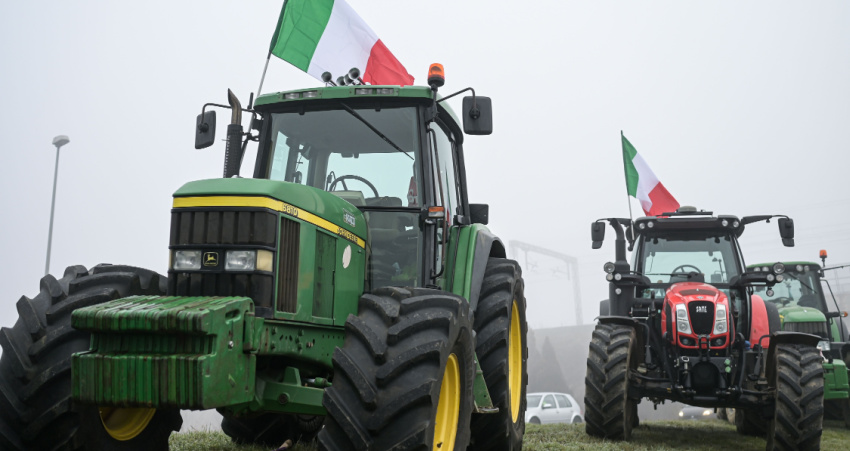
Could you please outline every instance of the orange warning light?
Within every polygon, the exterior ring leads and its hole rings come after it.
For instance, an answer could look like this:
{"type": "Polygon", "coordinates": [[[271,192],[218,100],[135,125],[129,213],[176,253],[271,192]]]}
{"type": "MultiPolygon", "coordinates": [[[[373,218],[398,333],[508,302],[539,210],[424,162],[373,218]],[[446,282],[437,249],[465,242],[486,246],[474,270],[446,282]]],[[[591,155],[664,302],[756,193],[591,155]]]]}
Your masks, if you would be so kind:
{"type": "Polygon", "coordinates": [[[436,63],[432,63],[429,69],[427,83],[433,88],[437,88],[443,86],[445,80],[444,69],[442,64],[436,63]]]}
{"type": "Polygon", "coordinates": [[[827,258],[827,251],[825,250],[820,250],[820,252],[819,254],[821,259],[827,258]]]}

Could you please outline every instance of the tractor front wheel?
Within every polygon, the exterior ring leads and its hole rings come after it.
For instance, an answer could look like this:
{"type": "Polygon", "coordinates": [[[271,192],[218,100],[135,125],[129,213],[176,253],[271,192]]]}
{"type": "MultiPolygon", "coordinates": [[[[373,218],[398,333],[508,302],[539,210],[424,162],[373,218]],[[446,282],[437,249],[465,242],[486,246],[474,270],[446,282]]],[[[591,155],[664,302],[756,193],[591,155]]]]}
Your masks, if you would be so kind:
{"type": "Polygon", "coordinates": [[[349,315],[345,325],[346,334],[343,347],[335,349],[333,356],[333,385],[325,390],[323,404],[327,410],[324,426],[318,436],[320,450],[378,450],[403,449],[465,450],[469,443],[470,421],[474,405],[473,386],[475,371],[472,326],[468,301],[450,293],[430,289],[385,287],[360,297],[357,315],[349,315]]]}
{"type": "Polygon", "coordinates": [[[628,397],[628,371],[636,361],[634,357],[636,346],[636,337],[634,328],[620,325],[597,324],[592,336],[587,362],[585,401],[585,415],[586,433],[592,436],[616,440],[629,440],[635,423],[636,402],[628,397]]]}
{"type": "Polygon", "coordinates": [[[815,347],[797,344],[778,344],[774,353],[775,377],[775,415],[769,426],[767,450],[819,450],[822,432],[824,379],[821,354],[815,347]]]}
{"type": "Polygon", "coordinates": [[[35,450],[61,449],[74,450],[137,450],[150,451],[167,449],[169,435],[180,428],[182,420],[178,409],[164,410],[86,406],[74,406],[71,400],[71,357],[73,353],[89,350],[90,334],[71,327],[71,313],[78,308],[90,306],[133,295],[165,295],[166,279],[151,271],[128,266],[98,265],[90,271],[81,266],[68,267],[60,280],[49,274],[42,278],[40,293],[33,298],[23,297],[17,303],[19,318],[13,327],[0,329],[0,344],[3,350],[0,360],[0,449],[35,450]]]}
{"type": "Polygon", "coordinates": [[[524,284],[519,266],[515,261],[498,258],[490,258],[486,268],[474,320],[474,329],[476,333],[476,353],[488,390],[499,413],[474,415],[472,422],[472,444],[476,450],[521,450],[525,426],[527,372],[527,344],[526,302],[524,296],[524,284]]]}

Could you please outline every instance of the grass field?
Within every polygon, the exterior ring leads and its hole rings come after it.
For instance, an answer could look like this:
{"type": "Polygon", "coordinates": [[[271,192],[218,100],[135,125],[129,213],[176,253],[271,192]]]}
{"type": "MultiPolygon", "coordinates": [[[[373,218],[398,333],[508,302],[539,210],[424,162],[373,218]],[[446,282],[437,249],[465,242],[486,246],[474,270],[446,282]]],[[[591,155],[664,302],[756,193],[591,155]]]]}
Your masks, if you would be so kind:
{"type": "MultiPolygon", "coordinates": [[[[698,421],[667,421],[647,422],[633,431],[633,439],[629,442],[613,442],[588,437],[585,433],[583,424],[571,425],[529,425],[524,440],[524,450],[534,451],[586,450],[599,451],[642,451],[679,450],[710,451],[719,450],[760,451],[765,449],[765,439],[743,436],[736,433],[734,426],[719,420],[698,421]]],[[[170,442],[170,451],[270,451],[267,447],[235,445],[222,432],[189,432],[172,435],[170,442]]],[[[821,450],[847,450],[850,446],[850,430],[843,428],[843,423],[836,421],[825,421],[821,450]]],[[[315,450],[310,446],[297,446],[294,451],[315,450]]]]}

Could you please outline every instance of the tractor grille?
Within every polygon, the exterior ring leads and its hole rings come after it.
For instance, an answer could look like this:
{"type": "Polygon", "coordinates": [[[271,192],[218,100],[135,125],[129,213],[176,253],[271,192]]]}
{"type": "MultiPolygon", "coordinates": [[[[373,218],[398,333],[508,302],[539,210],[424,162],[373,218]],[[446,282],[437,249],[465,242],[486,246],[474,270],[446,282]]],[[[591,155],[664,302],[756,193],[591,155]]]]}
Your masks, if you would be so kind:
{"type": "Polygon", "coordinates": [[[297,308],[297,292],[300,238],[300,223],[286,218],[281,218],[280,237],[280,249],[278,257],[278,295],[277,307],[279,311],[284,312],[295,313],[297,308]]]}
{"type": "Polygon", "coordinates": [[[274,295],[274,273],[237,273],[224,271],[224,257],[227,249],[266,249],[275,252],[279,214],[265,209],[209,209],[181,208],[172,210],[170,249],[199,249],[205,254],[216,254],[218,262],[214,265],[204,265],[200,270],[184,272],[169,271],[169,295],[184,296],[239,296],[250,297],[256,305],[258,314],[262,311],[271,314],[274,295]]]}
{"type": "Polygon", "coordinates": [[[688,310],[692,328],[695,334],[700,335],[707,335],[711,333],[714,325],[714,303],[709,301],[693,301],[688,303],[688,310]]]}
{"type": "Polygon", "coordinates": [[[799,332],[811,334],[819,336],[823,338],[828,338],[827,327],[826,322],[786,322],[784,325],[784,330],[787,331],[799,332]]]}

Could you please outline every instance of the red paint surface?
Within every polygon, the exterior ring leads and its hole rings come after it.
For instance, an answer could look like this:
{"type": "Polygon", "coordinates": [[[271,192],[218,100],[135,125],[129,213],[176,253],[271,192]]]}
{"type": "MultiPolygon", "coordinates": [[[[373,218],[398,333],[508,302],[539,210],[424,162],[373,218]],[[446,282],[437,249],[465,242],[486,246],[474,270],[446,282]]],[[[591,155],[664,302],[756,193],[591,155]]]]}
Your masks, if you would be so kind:
{"type": "Polygon", "coordinates": [[[403,86],[412,85],[414,81],[414,77],[409,74],[405,68],[387,48],[379,38],[372,49],[367,64],[366,69],[362,77],[364,82],[376,85],[396,85],[403,86]]]}

